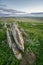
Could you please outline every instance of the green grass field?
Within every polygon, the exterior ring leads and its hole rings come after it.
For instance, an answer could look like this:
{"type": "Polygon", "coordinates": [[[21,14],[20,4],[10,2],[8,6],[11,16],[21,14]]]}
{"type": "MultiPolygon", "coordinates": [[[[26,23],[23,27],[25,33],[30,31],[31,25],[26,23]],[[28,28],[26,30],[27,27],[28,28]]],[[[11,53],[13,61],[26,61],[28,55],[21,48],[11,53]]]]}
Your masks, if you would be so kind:
{"type": "MultiPolygon", "coordinates": [[[[30,50],[30,49],[35,53],[36,57],[36,61],[34,65],[43,65],[43,21],[42,23],[40,19],[40,23],[37,19],[38,22],[35,21],[34,23],[31,19],[31,22],[17,22],[19,26],[20,29],[24,29],[28,36],[26,38],[23,34],[23,38],[24,37],[28,40],[30,41],[26,42],[25,43],[25,53],[29,52],[30,50]]],[[[6,29],[3,28],[1,24],[1,21],[0,24],[0,65],[19,65],[21,61],[17,60],[14,56],[13,52],[12,51],[9,47],[8,45],[6,33],[6,29]]],[[[29,65],[28,63],[27,65],[29,65]]]]}

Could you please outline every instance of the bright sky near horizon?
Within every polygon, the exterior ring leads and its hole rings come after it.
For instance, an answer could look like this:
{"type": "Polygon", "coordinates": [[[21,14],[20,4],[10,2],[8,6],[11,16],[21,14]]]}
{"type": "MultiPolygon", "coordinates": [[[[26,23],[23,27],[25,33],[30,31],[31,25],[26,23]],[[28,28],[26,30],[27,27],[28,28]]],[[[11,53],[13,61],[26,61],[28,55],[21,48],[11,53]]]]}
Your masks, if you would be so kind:
{"type": "Polygon", "coordinates": [[[17,10],[22,11],[29,13],[34,12],[43,12],[43,0],[0,0],[0,8],[5,8],[17,10]]]}

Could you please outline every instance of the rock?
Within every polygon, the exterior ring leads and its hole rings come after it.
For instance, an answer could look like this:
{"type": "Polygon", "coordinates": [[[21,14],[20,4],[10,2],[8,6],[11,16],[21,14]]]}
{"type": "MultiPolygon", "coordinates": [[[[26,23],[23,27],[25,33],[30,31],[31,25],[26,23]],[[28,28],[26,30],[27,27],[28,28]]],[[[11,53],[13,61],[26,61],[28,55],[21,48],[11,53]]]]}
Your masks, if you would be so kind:
{"type": "Polygon", "coordinates": [[[10,36],[8,29],[7,30],[7,40],[9,44],[10,49],[11,48],[11,44],[12,44],[10,36]]]}
{"type": "Polygon", "coordinates": [[[9,45],[9,46],[12,50],[15,56],[18,60],[21,60],[22,58],[22,54],[21,53],[16,46],[16,45],[12,37],[11,31],[7,30],[7,38],[9,45]]]}
{"type": "Polygon", "coordinates": [[[24,41],[21,33],[16,24],[14,23],[12,26],[11,31],[12,29],[12,34],[16,43],[17,47],[21,50],[24,51],[24,41]]]}

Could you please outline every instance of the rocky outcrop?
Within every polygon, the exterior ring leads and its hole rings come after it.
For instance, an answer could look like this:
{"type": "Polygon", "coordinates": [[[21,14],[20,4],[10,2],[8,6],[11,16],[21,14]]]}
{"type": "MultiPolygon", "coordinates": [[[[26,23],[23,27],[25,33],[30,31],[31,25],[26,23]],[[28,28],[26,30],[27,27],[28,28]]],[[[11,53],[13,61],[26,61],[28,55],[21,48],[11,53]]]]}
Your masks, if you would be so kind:
{"type": "Polygon", "coordinates": [[[22,54],[21,51],[24,52],[24,41],[21,33],[16,24],[14,23],[11,28],[11,29],[9,29],[7,28],[7,39],[9,44],[9,46],[12,50],[16,58],[20,60],[22,59],[22,54]],[[22,50],[20,51],[20,50],[22,50]]]}
{"type": "Polygon", "coordinates": [[[12,50],[16,58],[20,60],[22,59],[22,54],[21,53],[16,46],[16,45],[12,37],[11,31],[9,30],[7,30],[7,38],[9,45],[9,46],[12,50]]]}
{"type": "Polygon", "coordinates": [[[12,29],[12,34],[16,43],[16,44],[21,51],[24,52],[24,41],[21,33],[16,24],[14,23],[12,26],[11,31],[12,29]]]}
{"type": "Polygon", "coordinates": [[[9,32],[7,28],[7,39],[10,49],[12,45],[12,44],[10,36],[10,30],[9,32]]]}

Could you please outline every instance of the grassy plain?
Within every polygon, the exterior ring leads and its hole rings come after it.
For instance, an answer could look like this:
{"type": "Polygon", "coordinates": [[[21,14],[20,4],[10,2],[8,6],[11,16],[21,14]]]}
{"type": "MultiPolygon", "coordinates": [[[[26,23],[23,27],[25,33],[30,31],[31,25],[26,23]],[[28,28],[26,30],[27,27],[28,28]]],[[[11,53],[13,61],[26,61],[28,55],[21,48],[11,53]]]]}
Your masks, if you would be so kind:
{"type": "MultiPolygon", "coordinates": [[[[3,27],[1,23],[4,22],[9,22],[7,23],[16,21],[18,24],[20,29],[24,29],[28,36],[26,37],[24,35],[22,36],[26,38],[26,40],[27,40],[29,41],[25,42],[25,53],[29,52],[30,50],[30,49],[35,53],[36,57],[36,61],[34,65],[43,65],[43,18],[1,18],[0,21],[0,65],[19,65],[21,61],[17,60],[14,56],[14,55],[12,51],[9,47],[8,45],[6,33],[6,29],[4,28],[3,27]]],[[[29,65],[28,63],[27,65],[29,65]]]]}

